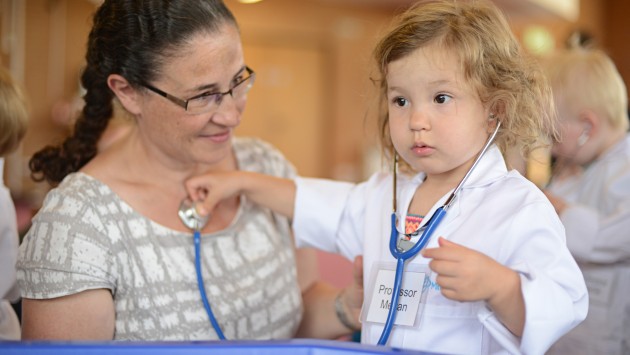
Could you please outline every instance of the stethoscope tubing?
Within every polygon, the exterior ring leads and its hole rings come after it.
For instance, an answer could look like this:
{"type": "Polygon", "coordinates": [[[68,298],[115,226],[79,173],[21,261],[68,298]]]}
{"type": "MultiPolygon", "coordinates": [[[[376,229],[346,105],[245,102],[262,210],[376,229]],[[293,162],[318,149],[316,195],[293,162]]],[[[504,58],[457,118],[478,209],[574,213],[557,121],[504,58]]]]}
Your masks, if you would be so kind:
{"type": "Polygon", "coordinates": [[[205,291],[205,287],[202,275],[200,255],[200,234],[201,234],[199,230],[195,230],[194,233],[195,261],[195,266],[198,286],[204,307],[212,325],[217,334],[218,338],[221,340],[227,340],[223,333],[213,313],[212,309],[210,305],[205,291]]]}
{"type": "Polygon", "coordinates": [[[397,246],[398,232],[396,228],[396,214],[392,212],[391,220],[390,251],[397,260],[396,270],[390,307],[383,331],[377,345],[385,345],[387,342],[394,324],[398,302],[404,271],[405,262],[419,253],[429,241],[434,231],[436,230],[446,213],[446,207],[441,205],[435,212],[427,224],[425,229],[418,240],[413,247],[406,251],[400,251],[397,246]]]}
{"type": "Polygon", "coordinates": [[[390,238],[390,251],[393,256],[398,259],[408,260],[416,255],[425,247],[436,228],[437,228],[444,217],[446,213],[447,207],[445,206],[441,206],[436,210],[431,218],[427,223],[425,229],[418,240],[413,247],[406,251],[399,250],[397,243],[398,234],[395,221],[396,219],[395,213],[392,213],[392,228],[390,238]]]}
{"type": "MultiPolygon", "coordinates": [[[[393,293],[389,310],[386,322],[380,338],[377,344],[380,345],[385,345],[388,339],[393,328],[394,323],[396,315],[396,310],[398,303],[399,295],[400,291],[393,292],[393,293]]],[[[394,290],[400,290],[402,282],[402,278],[404,271],[404,266],[405,260],[401,258],[397,258],[397,263],[395,276],[394,283],[394,290]]]]}

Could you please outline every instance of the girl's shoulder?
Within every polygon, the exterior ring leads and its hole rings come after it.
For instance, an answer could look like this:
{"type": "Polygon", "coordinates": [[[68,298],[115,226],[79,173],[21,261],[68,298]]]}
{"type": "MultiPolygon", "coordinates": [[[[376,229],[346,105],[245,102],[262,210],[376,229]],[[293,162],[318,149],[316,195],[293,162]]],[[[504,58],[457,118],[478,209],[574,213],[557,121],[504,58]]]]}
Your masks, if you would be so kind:
{"type": "Polygon", "coordinates": [[[515,170],[511,170],[503,176],[492,183],[488,185],[487,194],[490,198],[494,197],[505,202],[501,203],[509,203],[509,201],[513,201],[518,204],[540,203],[546,205],[550,205],[548,199],[543,192],[538,186],[515,170]]]}

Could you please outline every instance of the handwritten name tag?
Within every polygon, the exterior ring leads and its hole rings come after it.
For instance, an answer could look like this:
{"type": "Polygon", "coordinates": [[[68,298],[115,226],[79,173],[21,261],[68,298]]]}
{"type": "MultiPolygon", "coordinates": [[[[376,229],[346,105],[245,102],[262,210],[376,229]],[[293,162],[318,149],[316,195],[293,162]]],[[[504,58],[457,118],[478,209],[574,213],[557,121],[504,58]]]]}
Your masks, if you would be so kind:
{"type": "MultiPolygon", "coordinates": [[[[397,311],[394,325],[414,326],[420,303],[426,274],[422,272],[404,271],[402,283],[399,292],[398,304],[394,306],[397,311]]],[[[380,269],[377,273],[371,293],[371,299],[367,314],[366,321],[371,322],[385,324],[389,310],[392,306],[391,301],[394,290],[393,286],[395,277],[395,270],[380,269]]]]}

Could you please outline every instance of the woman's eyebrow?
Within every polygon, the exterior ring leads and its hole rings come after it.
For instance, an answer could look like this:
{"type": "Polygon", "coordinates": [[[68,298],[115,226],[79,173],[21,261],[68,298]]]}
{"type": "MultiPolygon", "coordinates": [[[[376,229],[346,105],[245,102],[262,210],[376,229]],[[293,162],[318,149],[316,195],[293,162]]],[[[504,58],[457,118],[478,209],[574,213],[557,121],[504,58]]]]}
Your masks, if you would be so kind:
{"type": "MultiPolygon", "coordinates": [[[[214,90],[215,91],[219,91],[219,85],[216,83],[212,83],[210,84],[205,84],[197,87],[192,90],[197,91],[210,91],[214,90]]],[[[234,78],[241,74],[245,71],[246,66],[244,64],[236,73],[233,77],[234,78]]]]}

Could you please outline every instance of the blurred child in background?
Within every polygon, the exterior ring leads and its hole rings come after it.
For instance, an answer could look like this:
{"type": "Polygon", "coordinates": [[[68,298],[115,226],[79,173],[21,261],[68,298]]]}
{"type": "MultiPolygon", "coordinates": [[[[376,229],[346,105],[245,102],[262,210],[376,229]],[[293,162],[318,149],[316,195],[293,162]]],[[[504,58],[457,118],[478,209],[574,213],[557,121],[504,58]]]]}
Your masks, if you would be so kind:
{"type": "Polygon", "coordinates": [[[577,48],[559,52],[549,59],[546,68],[552,87],[561,125],[561,138],[553,145],[552,153],[556,159],[552,179],[545,193],[554,206],[566,229],[567,245],[581,268],[589,290],[590,303],[587,319],[552,347],[552,353],[563,354],[630,354],[630,139],[628,135],[627,100],[627,90],[620,75],[611,59],[600,50],[577,48]]]}

